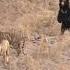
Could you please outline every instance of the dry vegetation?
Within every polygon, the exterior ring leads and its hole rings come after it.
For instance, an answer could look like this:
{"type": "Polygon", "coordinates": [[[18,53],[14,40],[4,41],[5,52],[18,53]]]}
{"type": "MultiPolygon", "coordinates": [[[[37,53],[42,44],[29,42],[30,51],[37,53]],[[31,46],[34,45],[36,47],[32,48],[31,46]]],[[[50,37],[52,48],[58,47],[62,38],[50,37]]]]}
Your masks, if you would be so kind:
{"type": "Polygon", "coordinates": [[[9,40],[2,40],[0,46],[0,53],[3,57],[4,58],[4,62],[7,63],[9,62],[9,57],[10,45],[8,41],[9,40]]]}
{"type": "Polygon", "coordinates": [[[59,0],[0,0],[0,41],[7,39],[12,47],[10,47],[10,53],[9,64],[6,66],[4,66],[3,60],[1,56],[0,57],[0,70],[69,70],[70,68],[70,42],[69,44],[70,38],[70,34],[67,30],[63,36],[60,36],[60,32],[61,24],[60,25],[57,21],[58,8],[59,0]]]}

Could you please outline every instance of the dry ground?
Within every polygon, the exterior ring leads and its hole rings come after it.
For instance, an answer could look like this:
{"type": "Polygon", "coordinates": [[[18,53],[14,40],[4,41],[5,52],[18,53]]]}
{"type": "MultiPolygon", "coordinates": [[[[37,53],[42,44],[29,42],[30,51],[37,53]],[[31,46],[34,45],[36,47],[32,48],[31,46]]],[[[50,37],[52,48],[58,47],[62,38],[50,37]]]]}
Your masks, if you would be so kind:
{"type": "Polygon", "coordinates": [[[67,30],[63,36],[60,36],[61,23],[60,25],[57,21],[58,8],[59,1],[57,0],[0,0],[0,40],[4,39],[2,38],[7,38],[12,46],[14,47],[10,49],[10,61],[8,65],[4,65],[3,60],[1,55],[0,58],[0,70],[70,70],[70,42],[69,44],[70,38],[70,34],[67,30]],[[19,57],[18,55],[17,57],[17,46],[20,40],[25,40],[24,47],[24,51],[23,49],[24,54],[20,53],[19,57]]]}

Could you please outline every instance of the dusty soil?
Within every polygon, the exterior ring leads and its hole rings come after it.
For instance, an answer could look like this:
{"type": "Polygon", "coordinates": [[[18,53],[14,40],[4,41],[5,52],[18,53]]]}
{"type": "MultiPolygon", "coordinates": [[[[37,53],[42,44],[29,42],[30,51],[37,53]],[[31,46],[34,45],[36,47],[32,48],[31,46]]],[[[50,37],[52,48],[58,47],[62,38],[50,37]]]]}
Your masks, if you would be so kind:
{"type": "Polygon", "coordinates": [[[0,58],[0,70],[70,70],[70,42],[69,44],[70,38],[70,33],[69,31],[65,31],[64,35],[60,35],[61,25],[62,24],[58,23],[57,18],[59,7],[59,0],[0,0],[0,40],[4,39],[8,39],[10,43],[10,44],[14,47],[10,48],[10,55],[9,64],[5,65],[3,61],[3,57],[1,55],[0,58]],[[18,57],[17,52],[18,52],[17,48],[18,44],[21,40],[25,41],[24,44],[24,46],[23,53],[20,53],[18,57]]]}

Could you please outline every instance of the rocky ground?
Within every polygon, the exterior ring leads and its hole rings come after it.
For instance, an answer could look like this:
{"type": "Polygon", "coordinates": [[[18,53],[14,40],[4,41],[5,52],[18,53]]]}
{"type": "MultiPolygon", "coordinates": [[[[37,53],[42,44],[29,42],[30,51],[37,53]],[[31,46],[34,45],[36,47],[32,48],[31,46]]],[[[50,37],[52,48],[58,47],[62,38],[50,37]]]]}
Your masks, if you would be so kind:
{"type": "Polygon", "coordinates": [[[70,42],[69,44],[70,39],[70,35],[69,31],[65,31],[64,35],[60,35],[61,25],[62,24],[58,23],[57,18],[59,7],[59,0],[0,0],[0,39],[4,39],[2,38],[8,39],[10,43],[10,44],[14,47],[10,48],[10,55],[9,64],[7,65],[4,64],[2,56],[0,56],[0,70],[70,70],[70,42]],[[22,40],[26,41],[24,43],[23,53],[20,53],[19,56],[17,54],[18,51],[17,48],[18,43],[22,40]]]}

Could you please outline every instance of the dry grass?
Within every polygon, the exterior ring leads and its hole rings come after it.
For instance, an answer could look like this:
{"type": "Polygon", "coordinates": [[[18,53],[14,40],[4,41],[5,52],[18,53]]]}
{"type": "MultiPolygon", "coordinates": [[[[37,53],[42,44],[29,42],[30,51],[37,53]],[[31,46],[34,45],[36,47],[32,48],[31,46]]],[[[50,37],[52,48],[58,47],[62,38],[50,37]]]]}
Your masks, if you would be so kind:
{"type": "MultiPolygon", "coordinates": [[[[9,70],[62,70],[60,69],[64,70],[65,68],[65,70],[69,68],[69,66],[65,64],[61,64],[64,63],[66,63],[65,62],[70,64],[69,60],[68,59],[70,55],[69,54],[69,45],[70,47],[69,40],[70,42],[69,34],[70,36],[69,32],[66,32],[63,37],[59,35],[60,33],[60,28],[61,24],[58,24],[57,20],[57,16],[56,16],[58,12],[57,13],[58,7],[58,0],[20,0],[13,0],[7,1],[1,0],[0,3],[0,41],[4,39],[8,39],[8,40],[13,47],[11,48],[10,61],[10,68],[9,70]],[[24,51],[25,55],[20,53],[20,55],[18,56],[16,56],[19,50],[19,53],[21,49],[23,49],[22,47],[18,46],[19,45],[21,41],[25,41],[23,48],[24,46],[24,48],[23,53],[24,51]]],[[[4,70],[5,67],[1,68],[1,66],[3,66],[1,62],[0,65],[0,69],[3,70],[4,70]]],[[[7,70],[9,69],[5,69],[7,70]]]]}
{"type": "Polygon", "coordinates": [[[0,53],[3,57],[5,63],[9,63],[9,58],[10,52],[9,54],[10,49],[10,45],[8,40],[2,40],[1,44],[0,45],[0,53]]]}

